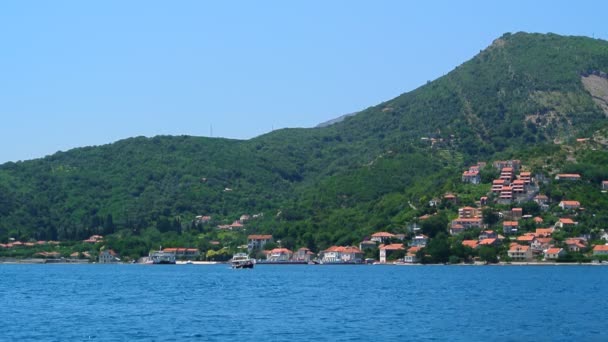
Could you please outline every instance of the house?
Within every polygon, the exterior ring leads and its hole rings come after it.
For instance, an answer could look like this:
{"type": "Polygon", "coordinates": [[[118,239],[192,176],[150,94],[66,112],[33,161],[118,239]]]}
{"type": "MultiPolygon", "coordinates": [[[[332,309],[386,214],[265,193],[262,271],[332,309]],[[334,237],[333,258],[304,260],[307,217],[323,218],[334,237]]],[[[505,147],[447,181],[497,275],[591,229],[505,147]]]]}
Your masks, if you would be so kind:
{"type": "Polygon", "coordinates": [[[421,235],[417,235],[412,238],[412,242],[411,242],[410,246],[425,247],[428,242],[428,236],[427,236],[423,234],[419,234],[421,235]]]}
{"type": "Polygon", "coordinates": [[[479,212],[478,209],[468,206],[457,209],[459,210],[458,211],[458,217],[461,218],[474,218],[479,216],[479,212]]]}
{"type": "Polygon", "coordinates": [[[377,247],[377,242],[369,240],[364,241],[360,242],[359,249],[363,250],[368,249],[372,249],[377,247]]]}
{"type": "Polygon", "coordinates": [[[497,170],[501,170],[508,167],[508,168],[512,168],[514,171],[518,171],[520,169],[521,165],[521,161],[519,160],[509,160],[505,161],[497,161],[493,162],[493,167],[497,169],[497,170]]]}
{"type": "Polygon", "coordinates": [[[230,225],[230,229],[239,229],[244,227],[244,225],[240,222],[237,220],[235,221],[230,225]]]}
{"type": "Polygon", "coordinates": [[[565,256],[566,255],[566,251],[562,248],[548,248],[544,253],[544,259],[547,260],[556,260],[565,256]]]}
{"type": "Polygon", "coordinates": [[[601,186],[602,190],[608,190],[608,180],[604,180],[603,182],[602,180],[601,186]]]}
{"type": "Polygon", "coordinates": [[[503,186],[501,189],[499,196],[500,201],[504,203],[508,203],[512,200],[513,194],[513,188],[510,186],[503,186]]]}
{"type": "Polygon", "coordinates": [[[534,234],[532,233],[533,234],[528,234],[517,237],[516,240],[518,243],[530,245],[534,242],[536,238],[534,234]]]}
{"type": "Polygon", "coordinates": [[[321,263],[362,263],[363,259],[363,252],[356,247],[352,246],[333,246],[321,252],[322,256],[321,259],[321,263]]]}
{"type": "Polygon", "coordinates": [[[513,234],[517,233],[519,226],[517,221],[504,221],[503,224],[503,233],[508,234],[513,234]]]}
{"type": "Polygon", "coordinates": [[[537,228],[535,231],[536,238],[537,237],[551,237],[554,231],[554,228],[537,228]]]}
{"type": "Polygon", "coordinates": [[[555,180],[562,180],[573,181],[577,181],[581,179],[581,178],[580,174],[558,174],[555,176],[555,180]]]}
{"type": "Polygon", "coordinates": [[[453,235],[459,234],[465,231],[466,229],[463,225],[459,224],[455,224],[450,227],[449,232],[452,236],[453,235]]]}
{"type": "Polygon", "coordinates": [[[88,239],[82,241],[86,243],[91,243],[93,244],[99,242],[103,240],[103,236],[99,235],[93,235],[88,238],[88,239]]]}
{"type": "Polygon", "coordinates": [[[517,221],[523,218],[523,209],[521,208],[512,208],[511,213],[511,219],[517,221]]]}
{"type": "Polygon", "coordinates": [[[480,206],[484,206],[488,204],[488,197],[486,196],[482,196],[481,198],[480,196],[480,200],[479,202],[480,206]]]}
{"type": "Polygon", "coordinates": [[[547,205],[549,201],[549,199],[546,195],[542,194],[539,194],[533,198],[534,202],[542,206],[543,205],[547,205]]]}
{"type": "Polygon", "coordinates": [[[479,172],[479,171],[472,170],[474,171],[468,170],[470,171],[464,171],[462,175],[462,182],[466,183],[477,184],[481,183],[481,178],[479,172]]]}
{"type": "Polygon", "coordinates": [[[468,247],[472,249],[477,249],[479,246],[479,242],[476,240],[463,240],[462,243],[463,246],[468,247]]]}
{"type": "Polygon", "coordinates": [[[478,238],[479,240],[488,239],[494,239],[498,238],[498,234],[494,231],[490,230],[485,230],[481,232],[478,238]]]}
{"type": "Polygon", "coordinates": [[[457,196],[453,194],[449,193],[447,194],[445,194],[444,197],[443,197],[446,202],[455,203],[457,202],[457,196]]]}
{"type": "Polygon", "coordinates": [[[241,223],[243,223],[250,220],[251,218],[251,216],[246,214],[242,214],[244,215],[241,215],[238,221],[241,223]]]}
{"type": "Polygon", "coordinates": [[[404,245],[400,243],[398,244],[381,245],[379,249],[379,258],[381,263],[386,263],[387,259],[387,256],[392,252],[400,250],[405,250],[404,245]]]}
{"type": "Polygon", "coordinates": [[[314,254],[311,250],[305,247],[303,247],[299,249],[293,254],[292,260],[294,261],[301,262],[310,262],[314,254]]]}
{"type": "Polygon", "coordinates": [[[410,247],[407,251],[406,255],[404,257],[404,262],[407,263],[415,263],[419,262],[419,260],[416,255],[422,248],[423,247],[419,247],[415,246],[417,247],[410,247]]]}
{"type": "Polygon", "coordinates": [[[291,260],[293,253],[292,251],[286,248],[273,248],[266,256],[267,262],[287,262],[291,260]]]}
{"type": "Polygon", "coordinates": [[[608,245],[595,245],[593,249],[593,255],[595,256],[604,255],[608,255],[608,245]]]}
{"type": "Polygon", "coordinates": [[[197,223],[198,223],[202,224],[207,223],[211,221],[211,216],[209,216],[199,215],[195,217],[196,224],[197,223]]]}
{"type": "Polygon", "coordinates": [[[198,258],[200,255],[200,251],[196,248],[190,248],[179,247],[175,248],[164,248],[162,251],[166,253],[171,253],[175,254],[176,259],[187,259],[189,260],[198,258]]]}
{"type": "Polygon", "coordinates": [[[541,224],[545,221],[540,217],[537,216],[533,218],[534,223],[538,225],[539,224],[541,224]]]}
{"type": "Polygon", "coordinates": [[[563,228],[571,226],[577,225],[577,222],[574,222],[572,219],[568,218],[559,218],[558,222],[555,223],[554,227],[555,229],[559,228],[563,228]]]}
{"type": "Polygon", "coordinates": [[[384,244],[385,243],[389,242],[389,240],[395,238],[395,235],[387,232],[379,232],[372,234],[372,235],[370,240],[375,242],[384,244]]]}
{"type": "Polygon", "coordinates": [[[537,237],[530,245],[534,254],[539,254],[543,252],[545,250],[552,247],[553,242],[553,238],[539,238],[537,237]]]}
{"type": "Polygon", "coordinates": [[[98,260],[99,260],[99,263],[115,263],[120,262],[120,258],[119,258],[117,253],[111,249],[107,249],[100,252],[98,260]]]}
{"type": "Polygon", "coordinates": [[[581,238],[567,238],[564,243],[567,247],[568,251],[573,252],[579,252],[583,250],[587,247],[587,242],[585,239],[581,238]]]}
{"type": "Polygon", "coordinates": [[[262,249],[265,244],[273,241],[273,239],[272,235],[249,235],[248,238],[248,251],[250,252],[253,250],[258,249],[262,249]]]}
{"type": "Polygon", "coordinates": [[[558,206],[562,209],[565,210],[571,210],[580,208],[580,202],[576,201],[568,200],[563,200],[565,201],[561,201],[558,206]]]}
{"type": "Polygon", "coordinates": [[[457,228],[456,225],[461,225],[464,229],[477,228],[481,228],[482,226],[482,219],[480,218],[458,218],[451,221],[451,228],[457,228]]]}
{"type": "Polygon", "coordinates": [[[530,246],[513,245],[508,251],[508,255],[511,259],[521,261],[526,261],[531,260],[533,256],[532,251],[530,246]]]}

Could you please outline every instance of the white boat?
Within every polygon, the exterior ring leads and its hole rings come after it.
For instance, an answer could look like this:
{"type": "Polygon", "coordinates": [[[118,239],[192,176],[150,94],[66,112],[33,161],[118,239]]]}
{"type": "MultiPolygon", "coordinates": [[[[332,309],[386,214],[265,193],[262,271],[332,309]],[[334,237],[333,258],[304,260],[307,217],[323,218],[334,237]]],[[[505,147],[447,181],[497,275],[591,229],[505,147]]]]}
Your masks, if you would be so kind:
{"type": "Polygon", "coordinates": [[[231,264],[232,268],[253,268],[255,264],[255,260],[251,258],[245,253],[236,253],[231,260],[231,264]]]}

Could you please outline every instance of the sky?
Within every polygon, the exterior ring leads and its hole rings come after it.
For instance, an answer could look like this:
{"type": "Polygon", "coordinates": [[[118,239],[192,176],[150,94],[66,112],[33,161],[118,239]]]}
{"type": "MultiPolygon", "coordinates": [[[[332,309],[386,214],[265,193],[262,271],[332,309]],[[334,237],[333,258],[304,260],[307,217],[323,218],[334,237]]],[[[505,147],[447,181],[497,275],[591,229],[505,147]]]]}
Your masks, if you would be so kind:
{"type": "Polygon", "coordinates": [[[105,144],[133,136],[186,135],[248,139],[284,127],[311,127],[347,113],[359,111],[414,89],[449,72],[485,48],[504,33],[520,31],[588,36],[608,40],[608,1],[471,1],[360,1],[356,0],[256,1],[159,1],[149,0],[61,1],[8,0],[0,2],[0,163],[38,158],[77,147],[105,144]]]}

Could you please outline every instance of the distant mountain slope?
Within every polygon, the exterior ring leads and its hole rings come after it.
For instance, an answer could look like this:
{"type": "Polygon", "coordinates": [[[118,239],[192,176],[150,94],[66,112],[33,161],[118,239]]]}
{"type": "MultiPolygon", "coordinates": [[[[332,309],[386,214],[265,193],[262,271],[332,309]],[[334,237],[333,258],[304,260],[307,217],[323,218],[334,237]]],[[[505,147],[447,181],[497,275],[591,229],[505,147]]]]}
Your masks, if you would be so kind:
{"type": "Polygon", "coordinates": [[[323,246],[333,243],[349,243],[376,228],[402,225],[412,206],[409,201],[421,201],[449,188],[464,164],[497,155],[516,155],[522,149],[581,136],[592,137],[596,131],[607,128],[605,74],[608,70],[608,42],[582,37],[518,33],[504,35],[475,57],[444,76],[419,88],[325,127],[309,129],[283,129],[246,141],[189,137],[132,138],[104,146],[80,148],[41,159],[0,165],[0,242],[10,237],[45,239],[80,239],[97,232],[109,233],[125,228],[136,234],[148,227],[163,229],[170,220],[174,226],[186,226],[195,215],[211,215],[220,222],[231,222],[244,213],[266,212],[265,220],[251,229],[297,240],[301,244],[323,246]]]}
{"type": "Polygon", "coordinates": [[[316,128],[321,128],[333,125],[334,124],[341,122],[348,117],[356,115],[359,112],[354,112],[356,113],[353,113],[342,115],[334,119],[321,123],[316,126],[316,128]]]}

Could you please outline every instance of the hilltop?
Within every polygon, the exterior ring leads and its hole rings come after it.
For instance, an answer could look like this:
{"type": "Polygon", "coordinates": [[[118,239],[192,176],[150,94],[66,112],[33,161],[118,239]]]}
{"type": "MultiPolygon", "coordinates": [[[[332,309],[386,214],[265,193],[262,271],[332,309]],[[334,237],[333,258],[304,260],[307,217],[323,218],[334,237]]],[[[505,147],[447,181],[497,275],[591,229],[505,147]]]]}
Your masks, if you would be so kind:
{"type": "MultiPolygon", "coordinates": [[[[122,241],[131,241],[131,250],[143,253],[161,241],[177,244],[196,236],[185,232],[208,233],[226,246],[235,247],[244,242],[237,237],[218,235],[207,226],[199,228],[192,222],[197,215],[211,216],[213,224],[229,224],[244,214],[264,213],[263,218],[246,224],[245,232],[269,232],[289,245],[305,245],[318,250],[333,244],[349,244],[378,229],[404,229],[418,213],[418,208],[431,198],[456,187],[459,172],[464,166],[482,159],[517,158],[554,163],[577,138],[588,137],[596,150],[605,151],[608,108],[608,42],[584,37],[518,33],[503,35],[481,52],[446,75],[416,89],[327,126],[308,129],[283,129],[246,141],[183,136],[128,139],[104,146],[80,148],[41,159],[0,165],[0,242],[12,237],[19,239],[80,240],[97,233],[114,234],[122,241]]],[[[204,240],[187,243],[208,246],[204,240]]]]}

